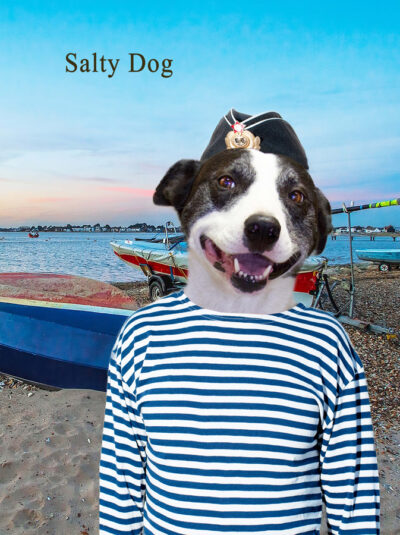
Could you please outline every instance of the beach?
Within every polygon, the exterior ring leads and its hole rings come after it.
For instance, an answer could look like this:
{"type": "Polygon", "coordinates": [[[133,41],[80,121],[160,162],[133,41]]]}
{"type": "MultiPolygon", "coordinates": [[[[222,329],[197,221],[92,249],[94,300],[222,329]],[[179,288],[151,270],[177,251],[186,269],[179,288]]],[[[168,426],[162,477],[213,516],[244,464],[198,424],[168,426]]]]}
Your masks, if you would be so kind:
{"type": "MultiPolygon", "coordinates": [[[[6,376],[0,376],[0,441],[2,445],[0,452],[0,535],[10,534],[89,535],[98,533],[98,474],[105,401],[105,393],[88,390],[46,390],[6,376]]],[[[398,535],[400,531],[400,349],[399,340],[384,334],[371,334],[347,325],[346,329],[364,365],[368,383],[381,482],[381,534],[386,535],[398,535]]],[[[397,330],[400,326],[399,298],[400,270],[393,270],[386,274],[379,273],[376,267],[367,264],[356,267],[356,288],[355,317],[397,330]]],[[[346,284],[349,274],[348,266],[329,267],[330,279],[340,281],[334,292],[339,304],[346,304],[349,298],[346,284]]],[[[148,303],[148,291],[146,282],[124,282],[113,284],[135,299],[138,308],[148,303]]],[[[320,533],[327,533],[324,527],[320,533]]]]}

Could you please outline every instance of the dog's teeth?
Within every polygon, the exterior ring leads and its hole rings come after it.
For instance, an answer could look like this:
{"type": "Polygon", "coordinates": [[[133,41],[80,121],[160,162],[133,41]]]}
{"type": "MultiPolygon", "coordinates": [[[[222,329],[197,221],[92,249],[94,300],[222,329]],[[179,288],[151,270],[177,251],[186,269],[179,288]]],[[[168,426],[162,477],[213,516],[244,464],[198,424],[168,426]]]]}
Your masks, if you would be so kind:
{"type": "Polygon", "coordinates": [[[272,265],[269,265],[265,270],[262,275],[262,276],[260,277],[265,278],[269,275],[273,268],[272,269],[272,265]]]}
{"type": "Polygon", "coordinates": [[[234,261],[234,267],[235,273],[237,273],[241,270],[240,269],[239,263],[237,258],[235,256],[234,261]]]}

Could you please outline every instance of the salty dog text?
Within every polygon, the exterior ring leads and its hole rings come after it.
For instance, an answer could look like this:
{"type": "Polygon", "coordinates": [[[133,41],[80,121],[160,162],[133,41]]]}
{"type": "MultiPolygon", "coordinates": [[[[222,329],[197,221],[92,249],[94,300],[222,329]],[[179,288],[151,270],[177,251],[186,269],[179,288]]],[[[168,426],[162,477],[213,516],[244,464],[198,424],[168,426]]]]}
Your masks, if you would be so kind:
{"type": "MultiPolygon", "coordinates": [[[[94,72],[98,72],[107,73],[108,78],[112,78],[116,72],[120,62],[120,58],[117,59],[101,57],[96,53],[91,54],[91,58],[77,58],[77,53],[67,53],[65,58],[67,63],[65,68],[66,72],[73,73],[78,71],[83,73],[94,72]]],[[[129,68],[128,72],[137,73],[147,70],[152,73],[160,72],[161,76],[165,78],[170,78],[173,74],[171,67],[173,59],[165,58],[161,60],[154,58],[147,60],[141,53],[129,53],[129,68]]]]}

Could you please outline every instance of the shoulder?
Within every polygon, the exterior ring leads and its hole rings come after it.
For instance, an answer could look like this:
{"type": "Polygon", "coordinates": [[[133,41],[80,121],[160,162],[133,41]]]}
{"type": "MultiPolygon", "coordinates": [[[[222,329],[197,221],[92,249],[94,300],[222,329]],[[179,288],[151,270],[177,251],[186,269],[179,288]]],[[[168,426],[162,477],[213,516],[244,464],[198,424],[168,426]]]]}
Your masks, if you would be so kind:
{"type": "Polygon", "coordinates": [[[119,333],[116,345],[118,356],[120,360],[122,374],[127,384],[133,389],[136,378],[140,376],[140,372],[144,362],[148,345],[153,331],[158,330],[162,324],[173,322],[175,317],[181,317],[187,309],[186,301],[181,290],[163,297],[154,302],[134,311],[125,322],[119,333]]]}
{"type": "Polygon", "coordinates": [[[186,300],[183,295],[183,291],[176,291],[161,298],[156,301],[137,309],[128,319],[125,323],[123,327],[126,333],[130,332],[133,328],[140,328],[158,321],[167,321],[169,317],[175,317],[184,314],[187,308],[186,300]]]}
{"type": "Polygon", "coordinates": [[[305,327],[314,332],[316,336],[321,333],[328,335],[333,340],[336,342],[341,343],[349,342],[349,338],[347,333],[343,326],[334,315],[326,311],[325,311],[311,307],[307,307],[303,305],[300,305],[300,309],[298,315],[299,320],[303,323],[305,327]]]}
{"type": "Polygon", "coordinates": [[[133,312],[127,319],[120,330],[117,341],[119,348],[122,353],[133,349],[135,344],[143,345],[143,341],[150,336],[151,332],[155,330],[162,325],[174,322],[183,317],[189,312],[187,301],[184,296],[182,291],[177,291],[161,298],[156,301],[142,307],[133,312]]]}
{"type": "Polygon", "coordinates": [[[359,356],[356,351],[350,338],[344,327],[337,318],[328,312],[316,308],[301,306],[301,319],[315,337],[328,337],[331,348],[330,352],[331,364],[342,377],[344,382],[350,379],[361,370],[363,366],[359,356]]]}

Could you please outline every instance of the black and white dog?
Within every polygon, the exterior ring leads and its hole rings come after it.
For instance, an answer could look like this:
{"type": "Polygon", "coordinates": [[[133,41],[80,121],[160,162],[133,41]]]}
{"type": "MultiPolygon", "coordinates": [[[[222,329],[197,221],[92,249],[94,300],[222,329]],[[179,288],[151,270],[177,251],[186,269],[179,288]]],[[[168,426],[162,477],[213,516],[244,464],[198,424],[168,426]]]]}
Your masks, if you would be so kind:
{"type": "Polygon", "coordinates": [[[294,306],[293,293],[296,271],[310,254],[320,254],[324,248],[331,226],[330,205],[327,199],[314,184],[311,177],[304,167],[289,157],[266,153],[253,149],[223,150],[202,163],[196,160],[180,160],[170,168],[156,189],[153,199],[156,205],[173,205],[177,212],[188,243],[188,263],[189,275],[185,293],[193,302],[205,308],[225,312],[268,314],[280,312],[294,306]]]}

